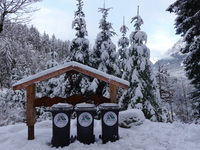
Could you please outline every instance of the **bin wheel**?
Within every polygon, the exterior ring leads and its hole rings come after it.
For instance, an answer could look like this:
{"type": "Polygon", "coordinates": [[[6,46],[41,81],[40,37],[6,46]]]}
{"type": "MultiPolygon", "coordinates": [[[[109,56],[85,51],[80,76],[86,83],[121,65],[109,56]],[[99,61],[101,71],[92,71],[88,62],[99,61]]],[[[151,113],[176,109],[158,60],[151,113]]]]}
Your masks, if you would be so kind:
{"type": "Polygon", "coordinates": [[[95,135],[93,135],[93,142],[95,142],[95,135]]]}
{"type": "Polygon", "coordinates": [[[113,138],[117,140],[119,140],[119,135],[113,135],[113,138]]]}
{"type": "Polygon", "coordinates": [[[76,136],[73,137],[71,134],[70,142],[73,143],[75,142],[76,138],[76,136]]]}
{"type": "Polygon", "coordinates": [[[53,146],[53,136],[51,139],[51,143],[53,146]]]}
{"type": "Polygon", "coordinates": [[[99,138],[102,139],[102,135],[99,135],[99,138]]]}

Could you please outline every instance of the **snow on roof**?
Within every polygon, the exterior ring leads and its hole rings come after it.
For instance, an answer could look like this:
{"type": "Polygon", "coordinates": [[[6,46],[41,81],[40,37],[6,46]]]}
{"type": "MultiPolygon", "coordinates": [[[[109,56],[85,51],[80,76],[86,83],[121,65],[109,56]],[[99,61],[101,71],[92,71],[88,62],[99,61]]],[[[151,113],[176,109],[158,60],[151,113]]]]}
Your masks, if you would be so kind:
{"type": "MultiPolygon", "coordinates": [[[[54,67],[40,72],[31,76],[28,77],[20,80],[16,83],[12,85],[14,87],[27,82],[34,80],[36,80],[36,79],[46,75],[50,75],[52,73],[66,68],[71,66],[72,67],[76,67],[86,70],[95,74],[99,75],[108,79],[108,82],[114,81],[120,83],[124,85],[129,86],[129,82],[120,78],[113,76],[101,71],[90,67],[74,61],[73,61],[60,65],[54,67]]],[[[36,83],[40,81],[36,81],[35,83],[36,83]]],[[[55,77],[53,76],[49,78],[55,77]]],[[[44,79],[42,80],[47,80],[45,79],[44,79]]],[[[61,75],[60,73],[59,75],[61,75]]],[[[28,86],[27,84],[26,86],[28,86]]]]}

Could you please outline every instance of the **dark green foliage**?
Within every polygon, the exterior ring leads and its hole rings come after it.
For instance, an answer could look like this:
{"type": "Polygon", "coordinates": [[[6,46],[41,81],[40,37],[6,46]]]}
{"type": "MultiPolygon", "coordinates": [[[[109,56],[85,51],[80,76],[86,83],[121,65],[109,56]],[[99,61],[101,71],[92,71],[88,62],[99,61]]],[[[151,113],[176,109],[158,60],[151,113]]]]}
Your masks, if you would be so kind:
{"type": "MultiPolygon", "coordinates": [[[[99,23],[99,29],[102,30],[98,34],[96,38],[92,53],[92,67],[99,70],[107,73],[112,75],[119,76],[118,59],[118,55],[116,51],[116,47],[114,43],[111,41],[111,37],[115,35],[116,35],[112,26],[112,23],[111,23],[107,21],[108,11],[112,8],[107,8],[103,7],[105,8],[99,8],[99,12],[103,13],[102,14],[102,18],[99,23]]],[[[102,96],[108,97],[109,89],[109,85],[105,82],[98,80],[97,83],[95,78],[92,82],[94,86],[94,84],[97,86],[92,87],[91,91],[92,90],[95,91],[97,95],[102,96]]]]}
{"type": "Polygon", "coordinates": [[[176,34],[179,34],[184,37],[184,41],[186,42],[186,47],[182,49],[181,50],[182,53],[187,53],[187,55],[184,61],[185,68],[187,77],[191,80],[191,84],[193,84],[196,89],[196,91],[192,93],[192,97],[194,106],[198,112],[200,115],[199,102],[200,93],[198,92],[200,89],[200,62],[199,64],[200,58],[200,29],[200,8],[200,1],[198,0],[178,0],[171,5],[170,5],[167,11],[175,13],[177,17],[175,21],[176,34]]]}
{"type": "Polygon", "coordinates": [[[120,99],[120,105],[123,109],[127,109],[133,108],[142,110],[146,118],[151,120],[154,121],[162,121],[161,114],[161,110],[159,104],[159,97],[156,93],[156,86],[154,82],[154,78],[152,69],[152,65],[149,59],[150,57],[150,50],[146,47],[145,43],[147,42],[147,36],[145,32],[141,31],[140,32],[140,27],[143,22],[140,16],[138,14],[137,16],[132,18],[132,21],[135,21],[135,25],[133,25],[137,28],[130,34],[130,40],[131,46],[129,47],[128,56],[126,59],[125,67],[124,68],[122,78],[129,81],[130,85],[129,89],[123,93],[121,98],[120,99]]]}

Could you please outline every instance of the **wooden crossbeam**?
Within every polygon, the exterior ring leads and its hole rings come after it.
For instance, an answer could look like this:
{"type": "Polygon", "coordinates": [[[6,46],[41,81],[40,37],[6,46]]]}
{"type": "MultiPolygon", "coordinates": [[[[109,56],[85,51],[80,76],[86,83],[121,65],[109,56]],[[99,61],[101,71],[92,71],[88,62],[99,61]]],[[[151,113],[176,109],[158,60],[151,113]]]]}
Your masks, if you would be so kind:
{"type": "Polygon", "coordinates": [[[74,94],[76,95],[73,95],[67,98],[55,97],[54,98],[46,97],[39,98],[34,100],[34,106],[37,107],[42,107],[40,106],[49,107],[53,105],[53,104],[62,103],[67,103],[71,104],[75,106],[78,103],[84,103],[82,102],[89,103],[100,104],[105,103],[109,103],[110,101],[111,100],[105,97],[96,95],[92,95],[91,97],[87,98],[80,95],[74,94]]]}

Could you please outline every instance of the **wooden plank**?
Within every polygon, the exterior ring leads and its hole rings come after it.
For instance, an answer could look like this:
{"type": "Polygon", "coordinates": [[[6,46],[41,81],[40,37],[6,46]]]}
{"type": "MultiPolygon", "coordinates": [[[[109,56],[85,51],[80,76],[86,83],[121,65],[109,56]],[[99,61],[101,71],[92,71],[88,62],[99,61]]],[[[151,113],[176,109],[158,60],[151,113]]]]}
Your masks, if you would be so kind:
{"type": "Polygon", "coordinates": [[[117,103],[117,86],[112,84],[110,84],[110,102],[113,103],[117,103]]]}
{"type": "Polygon", "coordinates": [[[107,98],[102,96],[99,96],[95,94],[96,95],[93,95],[89,98],[87,99],[89,100],[93,102],[95,103],[93,104],[99,105],[97,104],[108,103],[110,102],[110,99],[107,98]]]}
{"type": "Polygon", "coordinates": [[[60,103],[65,103],[66,102],[66,98],[56,97],[52,98],[48,97],[43,97],[41,98],[35,99],[34,101],[34,105],[35,107],[39,107],[44,106],[45,107],[49,107],[55,104],[60,103]]]}
{"type": "Polygon", "coordinates": [[[18,90],[24,88],[29,85],[34,84],[38,82],[40,82],[54,77],[58,76],[67,72],[73,69],[73,67],[71,66],[64,68],[56,71],[39,77],[28,81],[18,85],[14,86],[13,85],[13,90],[18,90]]]}
{"type": "Polygon", "coordinates": [[[89,103],[99,104],[104,103],[109,103],[110,101],[111,100],[102,96],[94,95],[92,95],[92,96],[88,98],[78,95],[74,94],[76,95],[73,95],[67,98],[55,97],[54,98],[46,97],[39,98],[34,100],[34,106],[37,107],[42,107],[40,106],[49,107],[53,105],[53,104],[62,103],[67,103],[71,104],[75,106],[78,103],[84,103],[82,102],[89,103]]]}
{"type": "Polygon", "coordinates": [[[29,85],[27,88],[27,107],[26,114],[26,118],[28,129],[28,140],[30,140],[34,139],[34,132],[35,116],[35,109],[34,105],[35,93],[35,84],[31,84],[33,85],[29,85]]]}
{"type": "Polygon", "coordinates": [[[28,81],[18,85],[14,86],[13,85],[13,90],[16,90],[24,88],[29,85],[34,84],[38,82],[40,82],[54,77],[58,76],[67,72],[74,71],[78,71],[76,72],[82,73],[89,76],[96,78],[105,82],[110,83],[117,86],[122,88],[126,89],[130,88],[128,86],[122,83],[120,83],[116,81],[112,80],[100,75],[93,72],[91,72],[82,68],[75,66],[71,66],[64,68],[50,73],[39,77],[28,81]]]}
{"type": "Polygon", "coordinates": [[[127,89],[130,87],[126,85],[119,82],[115,81],[111,79],[109,79],[105,77],[95,73],[89,71],[82,68],[80,68],[76,66],[75,67],[74,65],[73,70],[77,70],[76,71],[89,76],[96,78],[105,82],[110,83],[117,86],[122,88],[127,89]]]}

